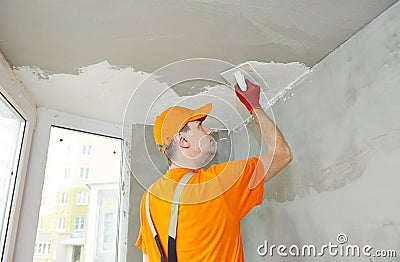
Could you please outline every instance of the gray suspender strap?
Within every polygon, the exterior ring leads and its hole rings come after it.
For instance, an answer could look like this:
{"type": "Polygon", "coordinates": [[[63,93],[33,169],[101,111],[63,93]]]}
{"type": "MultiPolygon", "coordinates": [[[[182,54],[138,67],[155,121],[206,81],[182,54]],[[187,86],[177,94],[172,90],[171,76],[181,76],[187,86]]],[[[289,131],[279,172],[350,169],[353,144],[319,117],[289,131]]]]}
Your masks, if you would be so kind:
{"type": "MultiPolygon", "coordinates": [[[[180,197],[183,189],[194,174],[193,172],[188,172],[190,173],[185,174],[179,182],[176,188],[171,208],[171,212],[169,228],[168,235],[169,235],[168,240],[168,261],[171,262],[176,261],[176,234],[179,205],[180,197]]],[[[147,220],[149,224],[153,237],[154,237],[160,253],[161,258],[161,262],[164,262],[165,256],[161,246],[159,238],[153,222],[151,218],[150,210],[149,205],[149,194],[151,186],[147,192],[145,205],[146,211],[147,220]]]]}
{"type": "Polygon", "coordinates": [[[183,189],[186,185],[187,183],[194,174],[194,173],[190,172],[185,175],[179,182],[175,191],[171,209],[171,214],[168,237],[168,262],[173,262],[177,261],[176,246],[176,236],[177,222],[179,207],[180,197],[183,189]]]}
{"type": "Polygon", "coordinates": [[[155,241],[160,253],[161,261],[161,262],[165,262],[165,256],[162,250],[161,244],[158,236],[151,218],[149,206],[149,193],[151,189],[151,185],[148,191],[147,192],[145,205],[146,209],[147,222],[148,221],[152,234],[153,238],[154,236],[155,241]]]}
{"type": "Polygon", "coordinates": [[[179,206],[180,196],[183,189],[186,185],[187,183],[193,175],[192,171],[188,173],[184,176],[182,178],[179,182],[176,188],[172,204],[169,228],[168,235],[175,239],[176,237],[177,222],[179,206]]]}

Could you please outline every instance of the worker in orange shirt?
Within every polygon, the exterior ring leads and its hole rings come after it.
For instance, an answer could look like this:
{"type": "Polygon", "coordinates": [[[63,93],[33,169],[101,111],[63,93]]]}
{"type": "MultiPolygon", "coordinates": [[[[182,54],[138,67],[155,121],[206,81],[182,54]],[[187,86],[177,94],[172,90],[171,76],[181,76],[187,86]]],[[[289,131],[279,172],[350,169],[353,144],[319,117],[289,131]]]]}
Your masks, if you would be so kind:
{"type": "Polygon", "coordinates": [[[172,261],[189,262],[200,261],[237,262],[244,261],[244,255],[240,227],[240,221],[253,207],[262,203],[265,181],[270,179],[291,162],[292,156],[290,149],[282,134],[260,105],[260,87],[246,80],[247,90],[243,93],[236,84],[235,91],[239,99],[246,107],[257,122],[268,150],[258,156],[244,160],[236,160],[212,165],[207,169],[202,168],[214,155],[216,148],[215,143],[211,136],[212,130],[202,124],[212,108],[212,104],[207,104],[195,110],[177,106],[169,108],[156,118],[154,126],[154,137],[161,150],[168,158],[169,170],[149,188],[143,196],[140,208],[141,225],[136,245],[143,253],[143,261],[172,261]]]}

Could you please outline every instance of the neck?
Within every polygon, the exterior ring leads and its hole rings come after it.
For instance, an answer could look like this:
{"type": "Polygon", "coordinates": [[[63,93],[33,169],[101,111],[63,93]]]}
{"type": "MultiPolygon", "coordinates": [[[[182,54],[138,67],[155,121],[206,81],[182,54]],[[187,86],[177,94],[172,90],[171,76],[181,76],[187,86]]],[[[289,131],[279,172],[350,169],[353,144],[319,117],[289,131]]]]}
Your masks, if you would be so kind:
{"type": "Polygon", "coordinates": [[[203,166],[192,159],[179,159],[181,160],[173,161],[169,167],[169,169],[180,168],[186,168],[196,170],[200,169],[203,166]]]}
{"type": "Polygon", "coordinates": [[[174,163],[170,163],[172,164],[169,167],[169,169],[184,168],[196,170],[198,170],[201,168],[199,167],[187,165],[179,165],[174,163]]]}

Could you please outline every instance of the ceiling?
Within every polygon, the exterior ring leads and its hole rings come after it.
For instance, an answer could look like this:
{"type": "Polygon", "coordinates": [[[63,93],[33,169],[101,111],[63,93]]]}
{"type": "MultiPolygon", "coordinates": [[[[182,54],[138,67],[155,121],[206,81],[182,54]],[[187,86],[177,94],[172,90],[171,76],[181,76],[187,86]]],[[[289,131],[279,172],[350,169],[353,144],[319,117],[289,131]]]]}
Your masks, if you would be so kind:
{"type": "Polygon", "coordinates": [[[151,72],[169,63],[188,58],[201,57],[220,59],[235,64],[250,60],[285,62],[299,61],[311,67],[396,1],[392,0],[243,0],[200,0],[184,1],[170,0],[116,1],[104,0],[67,1],[55,0],[0,0],[0,49],[12,66],[31,65],[55,73],[76,73],[80,67],[97,63],[105,60],[115,65],[128,65],[138,70],[151,72]]]}
{"type": "MultiPolygon", "coordinates": [[[[37,105],[65,112],[120,124],[124,117],[124,111],[128,108],[131,95],[138,90],[143,80],[156,70],[174,62],[190,58],[212,58],[227,64],[237,64],[253,60],[267,63],[257,65],[273,87],[272,99],[314,65],[394,3],[397,0],[274,0],[245,0],[241,1],[225,0],[164,1],[160,0],[132,1],[87,0],[83,1],[39,0],[0,0],[0,49],[37,105]],[[272,60],[281,64],[268,64],[272,60]],[[280,76],[276,82],[274,76],[280,76]],[[288,63],[297,61],[301,63],[288,63]]],[[[219,95],[219,101],[233,101],[233,107],[240,112],[246,113],[230,89],[213,89],[203,86],[193,93],[219,95]]],[[[189,97],[193,92],[190,85],[172,89],[176,92],[154,108],[161,109],[179,100],[182,96],[189,97]]],[[[149,85],[136,104],[153,103],[156,87],[162,88],[167,81],[153,80],[159,83],[149,85]]],[[[196,71],[194,64],[180,63],[167,67],[165,77],[173,72],[196,71]]],[[[142,106],[130,109],[137,115],[147,114],[149,109],[142,106]]],[[[215,115],[228,115],[230,109],[219,108],[215,115]]],[[[196,106],[201,99],[194,98],[189,104],[196,106]]],[[[214,71],[218,74],[222,68],[218,64],[214,71]]],[[[203,63],[199,68],[211,68],[203,63]]],[[[232,120],[230,126],[236,126],[236,122],[232,120]]]]}

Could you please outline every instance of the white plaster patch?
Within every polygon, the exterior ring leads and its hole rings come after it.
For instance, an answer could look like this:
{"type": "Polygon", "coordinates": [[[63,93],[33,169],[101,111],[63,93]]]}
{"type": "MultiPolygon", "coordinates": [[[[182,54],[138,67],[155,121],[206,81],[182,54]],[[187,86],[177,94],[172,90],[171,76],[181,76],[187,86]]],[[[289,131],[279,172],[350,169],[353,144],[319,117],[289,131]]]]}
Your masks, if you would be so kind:
{"type": "Polygon", "coordinates": [[[125,106],[128,102],[131,92],[148,74],[144,72],[137,71],[130,67],[118,67],[111,65],[106,61],[79,69],[78,75],[68,74],[51,74],[36,67],[29,67],[25,66],[15,68],[14,70],[21,81],[36,103],[40,106],[78,115],[97,119],[115,123],[121,123],[125,106]]]}
{"type": "MultiPolygon", "coordinates": [[[[181,97],[168,87],[166,83],[161,83],[158,77],[145,72],[138,71],[129,66],[116,66],[104,61],[99,63],[80,68],[78,75],[68,74],[52,74],[37,67],[20,66],[14,70],[36,103],[40,106],[65,112],[115,123],[122,123],[126,107],[133,92],[138,96],[131,100],[134,104],[127,107],[129,124],[139,123],[152,124],[159,112],[177,103],[193,108],[200,106],[208,102],[213,102],[214,107],[208,124],[215,128],[232,129],[239,125],[248,117],[248,113],[242,104],[237,99],[232,87],[225,85],[206,86],[205,91],[191,97],[181,97]],[[146,80],[144,85],[142,81],[146,80]]],[[[251,63],[268,84],[270,88],[262,90],[265,95],[261,99],[261,103],[266,109],[268,105],[267,96],[269,101],[274,103],[279,97],[289,89],[303,76],[309,72],[309,68],[303,64],[297,62],[288,64],[271,62],[265,63],[253,61],[251,63]]]]}

